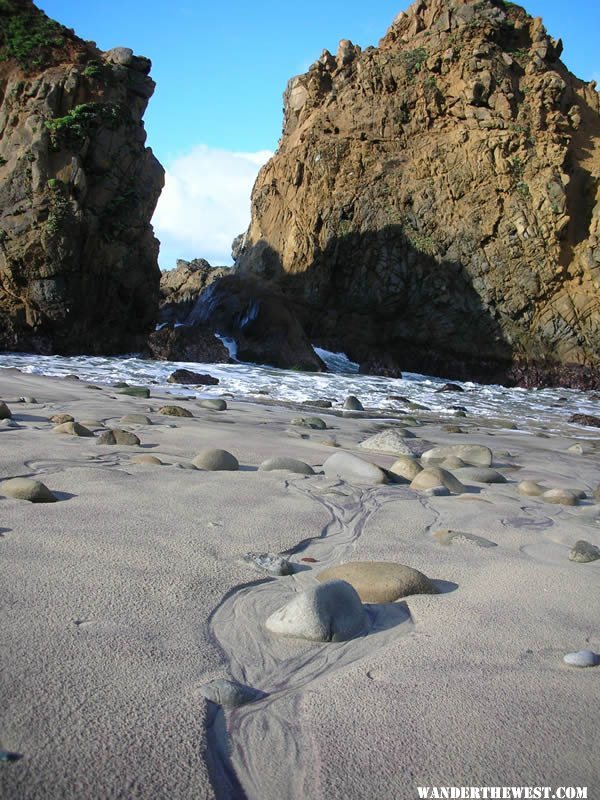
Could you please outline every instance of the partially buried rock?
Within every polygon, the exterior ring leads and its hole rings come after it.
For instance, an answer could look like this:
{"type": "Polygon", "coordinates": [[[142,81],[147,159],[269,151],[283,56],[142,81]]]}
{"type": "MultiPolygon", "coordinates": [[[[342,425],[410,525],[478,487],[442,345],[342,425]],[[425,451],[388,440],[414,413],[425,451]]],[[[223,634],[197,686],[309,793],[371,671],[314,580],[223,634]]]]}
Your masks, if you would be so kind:
{"type": "Polygon", "coordinates": [[[576,505],[578,501],[578,493],[572,490],[566,489],[556,488],[545,491],[541,496],[542,500],[548,503],[572,506],[576,505]]]}
{"type": "Polygon", "coordinates": [[[131,462],[134,463],[150,465],[163,465],[163,463],[160,459],[155,456],[148,454],[143,454],[131,457],[131,462]]]}
{"type": "Polygon", "coordinates": [[[467,466],[463,460],[456,456],[449,456],[439,465],[445,469],[452,470],[460,469],[467,466]]]}
{"type": "Polygon", "coordinates": [[[10,410],[4,401],[0,401],[0,419],[9,419],[13,416],[10,410]]]}
{"type": "Polygon", "coordinates": [[[595,452],[593,447],[590,443],[584,442],[579,442],[570,446],[566,451],[579,455],[585,455],[595,452]]]}
{"type": "Polygon", "coordinates": [[[464,388],[457,384],[451,383],[446,383],[440,388],[436,390],[437,393],[452,392],[464,392],[464,388]]]}
{"type": "Polygon", "coordinates": [[[587,426],[596,427],[600,427],[600,417],[592,415],[586,414],[574,414],[568,419],[569,423],[573,423],[582,425],[587,426]]]}
{"type": "Polygon", "coordinates": [[[456,456],[464,461],[466,464],[479,467],[487,467],[491,466],[493,456],[491,450],[485,446],[474,444],[461,444],[436,447],[429,450],[424,453],[421,459],[423,463],[430,463],[443,462],[448,456],[456,456]]]}
{"type": "Polygon", "coordinates": [[[463,467],[455,470],[455,476],[462,481],[473,481],[479,483],[493,484],[506,483],[506,478],[500,473],[492,468],[476,467],[463,467]]]}
{"type": "Polygon", "coordinates": [[[332,455],[325,461],[323,467],[326,476],[330,478],[340,478],[350,483],[381,484],[387,483],[387,478],[383,470],[373,463],[367,462],[356,456],[347,452],[340,452],[332,455]]]}
{"type": "Polygon", "coordinates": [[[77,422],[65,422],[54,427],[52,430],[56,433],[81,437],[93,437],[94,435],[92,431],[77,422]]]}
{"type": "Polygon", "coordinates": [[[427,490],[441,486],[446,488],[450,492],[454,494],[462,494],[465,490],[464,485],[451,473],[441,467],[433,466],[428,466],[421,471],[413,480],[410,485],[410,488],[416,490],[427,490]]]}
{"type": "Polygon", "coordinates": [[[271,615],[266,621],[265,626],[270,632],[285,637],[299,638],[314,641],[327,642],[344,641],[366,633],[368,626],[368,618],[357,591],[348,583],[339,579],[311,587],[300,594],[296,594],[286,605],[271,615]]]}
{"type": "Polygon", "coordinates": [[[147,387],[139,386],[129,386],[122,389],[117,393],[129,396],[145,398],[150,398],[150,391],[147,387]]]}
{"type": "Polygon", "coordinates": [[[230,453],[224,449],[206,449],[202,451],[194,458],[192,462],[195,467],[205,470],[212,471],[237,471],[239,468],[239,461],[230,453]]]}
{"type": "Polygon", "coordinates": [[[440,544],[445,546],[449,546],[454,543],[459,543],[466,542],[482,548],[492,548],[497,546],[496,543],[483,537],[473,534],[460,531],[456,531],[448,529],[442,529],[433,532],[433,535],[440,544]]]}
{"type": "Polygon", "coordinates": [[[388,470],[390,472],[410,482],[422,471],[422,468],[414,456],[406,455],[400,455],[388,470]]]}
{"type": "Polygon", "coordinates": [[[391,562],[351,562],[324,569],[316,577],[321,582],[338,579],[348,582],[356,590],[362,602],[375,603],[389,603],[406,596],[417,594],[430,594],[437,593],[437,588],[425,574],[408,566],[391,562]]]}
{"type": "Polygon", "coordinates": [[[274,576],[286,576],[292,574],[293,570],[288,558],[278,554],[268,553],[260,553],[248,552],[243,556],[243,560],[251,565],[256,569],[274,576]]]}
{"type": "Polygon", "coordinates": [[[582,650],[577,652],[569,653],[564,656],[563,661],[570,666],[578,667],[581,668],[592,667],[600,664],[600,655],[597,654],[590,650],[582,650]]]}
{"type": "Polygon", "coordinates": [[[198,373],[185,369],[177,369],[169,376],[168,381],[171,383],[190,385],[216,385],[219,383],[219,379],[207,374],[198,373]]]}
{"type": "Polygon", "coordinates": [[[273,457],[262,462],[259,467],[259,471],[274,471],[281,470],[299,474],[310,475],[314,475],[314,469],[309,465],[297,459],[285,457],[273,457]]]}
{"type": "Polygon", "coordinates": [[[540,496],[549,489],[536,482],[531,480],[524,480],[519,483],[517,487],[518,493],[525,496],[540,496]]]}
{"type": "Polygon", "coordinates": [[[176,417],[183,417],[190,418],[194,415],[188,410],[180,406],[174,405],[167,405],[159,408],[158,413],[164,415],[176,417]]]}
{"type": "Polygon", "coordinates": [[[600,559],[600,548],[599,548],[586,540],[578,540],[569,553],[569,560],[580,563],[588,563],[600,559]]]}
{"type": "Polygon", "coordinates": [[[410,438],[414,438],[414,434],[405,429],[389,428],[374,435],[361,442],[359,446],[365,449],[399,455],[412,455],[412,451],[405,440],[410,438]]]}
{"type": "Polygon", "coordinates": [[[140,414],[128,414],[121,417],[120,422],[123,424],[129,424],[148,425],[152,424],[151,420],[147,416],[140,414]]]}
{"type": "Polygon", "coordinates": [[[323,399],[319,399],[317,400],[308,400],[302,401],[302,405],[313,407],[326,409],[332,407],[332,401],[323,399]]]}
{"type": "Polygon", "coordinates": [[[97,443],[100,445],[111,445],[134,446],[140,446],[140,439],[135,434],[116,428],[101,433],[97,443]]]}
{"type": "Polygon", "coordinates": [[[296,417],[291,420],[290,424],[294,426],[306,427],[307,428],[319,430],[323,430],[327,429],[327,423],[319,417],[296,417]]]}
{"type": "Polygon", "coordinates": [[[353,395],[349,395],[344,401],[343,408],[347,410],[358,411],[364,411],[364,407],[357,397],[353,395]]]}
{"type": "Polygon", "coordinates": [[[72,415],[65,413],[54,414],[51,418],[50,416],[50,421],[56,425],[61,425],[68,422],[74,422],[74,418],[72,415]]]}
{"type": "Polygon", "coordinates": [[[43,503],[56,502],[57,498],[53,494],[42,482],[36,480],[25,478],[13,478],[3,481],[0,485],[0,493],[15,499],[25,500],[34,503],[43,503]]]}
{"type": "Polygon", "coordinates": [[[228,679],[217,679],[203,685],[199,689],[200,693],[208,700],[225,708],[234,708],[263,698],[267,696],[264,692],[228,679]]]}
{"type": "Polygon", "coordinates": [[[198,401],[197,405],[200,407],[209,409],[217,411],[223,411],[227,409],[227,404],[225,400],[218,398],[209,398],[198,401]]]}

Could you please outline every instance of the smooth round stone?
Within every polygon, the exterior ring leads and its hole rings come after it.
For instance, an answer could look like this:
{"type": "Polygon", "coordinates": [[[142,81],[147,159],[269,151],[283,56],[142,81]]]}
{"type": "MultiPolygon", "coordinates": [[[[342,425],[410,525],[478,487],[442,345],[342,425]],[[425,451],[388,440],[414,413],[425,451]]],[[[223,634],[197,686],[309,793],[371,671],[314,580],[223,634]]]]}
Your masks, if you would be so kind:
{"type": "Polygon", "coordinates": [[[581,651],[569,653],[563,657],[563,661],[570,666],[582,668],[591,667],[600,664],[600,655],[597,654],[590,650],[581,650],[581,651]]]}
{"type": "Polygon", "coordinates": [[[116,428],[101,433],[97,443],[100,445],[111,445],[134,446],[140,445],[140,439],[135,434],[116,428]]]}
{"type": "Polygon", "coordinates": [[[418,462],[415,457],[407,455],[400,455],[388,470],[390,472],[403,478],[410,482],[422,471],[422,467],[418,462]]]}
{"type": "Polygon", "coordinates": [[[260,571],[276,576],[286,576],[292,574],[293,570],[288,558],[278,554],[268,553],[260,553],[248,552],[243,556],[243,560],[251,565],[260,571]]]}
{"type": "Polygon", "coordinates": [[[131,462],[134,463],[152,465],[163,465],[163,463],[160,459],[155,456],[148,454],[144,454],[142,455],[136,455],[131,458],[131,462]]]}
{"type": "Polygon", "coordinates": [[[15,499],[25,500],[34,503],[43,503],[56,502],[57,498],[53,494],[43,483],[37,480],[25,478],[13,478],[3,481],[0,485],[0,493],[15,499]]]}
{"type": "Polygon", "coordinates": [[[567,452],[573,453],[579,455],[583,455],[592,453],[595,449],[588,443],[575,443],[568,448],[567,452]]]}
{"type": "Polygon", "coordinates": [[[348,583],[339,579],[325,583],[321,583],[295,595],[285,606],[275,612],[266,620],[265,627],[271,632],[280,636],[305,639],[311,641],[330,642],[345,641],[365,633],[368,627],[368,618],[357,591],[348,583]]]}
{"type": "Polygon", "coordinates": [[[381,484],[388,483],[387,478],[383,470],[376,465],[372,463],[364,461],[360,458],[348,452],[339,452],[330,456],[323,464],[325,475],[330,478],[340,478],[350,483],[381,484]]]}
{"type": "Polygon", "coordinates": [[[262,462],[259,467],[259,471],[271,471],[284,470],[299,474],[310,475],[315,475],[314,469],[311,466],[300,460],[286,457],[273,457],[262,462]]]}
{"type": "Polygon", "coordinates": [[[81,437],[93,437],[94,435],[92,431],[77,422],[65,422],[54,427],[52,430],[56,433],[81,437]]]}
{"type": "Polygon", "coordinates": [[[294,426],[306,427],[308,428],[322,430],[327,429],[327,423],[319,417],[312,417],[296,417],[291,420],[290,424],[294,426]]]}
{"type": "Polygon", "coordinates": [[[73,422],[75,421],[73,416],[69,414],[65,413],[54,414],[51,418],[50,416],[50,421],[56,425],[61,425],[68,422],[73,422]]]}
{"type": "Polygon", "coordinates": [[[546,492],[547,488],[536,482],[531,480],[525,480],[518,483],[517,490],[520,495],[529,496],[539,496],[546,492]]]}
{"type": "Polygon", "coordinates": [[[337,565],[321,571],[317,576],[317,580],[323,582],[333,580],[343,580],[350,584],[356,590],[362,602],[375,603],[389,603],[408,595],[437,593],[437,589],[427,576],[419,571],[408,566],[391,562],[350,562],[345,564],[337,565]]]}
{"type": "Polygon", "coordinates": [[[405,439],[410,438],[414,438],[414,435],[405,429],[399,429],[391,428],[380,432],[372,436],[360,443],[360,447],[365,449],[399,455],[411,455],[412,452],[409,446],[405,443],[405,439]]]}
{"type": "Polygon", "coordinates": [[[600,548],[599,548],[586,540],[578,540],[569,553],[569,560],[580,563],[588,563],[600,559],[600,548]]]}
{"type": "Polygon", "coordinates": [[[542,500],[548,503],[572,506],[576,505],[578,501],[578,495],[576,492],[566,489],[555,488],[544,492],[541,496],[542,500]]]}
{"type": "Polygon", "coordinates": [[[344,401],[343,408],[347,410],[358,411],[363,411],[364,407],[357,397],[353,395],[349,395],[344,401]]]}
{"type": "Polygon", "coordinates": [[[188,410],[180,406],[174,405],[167,405],[159,408],[158,413],[164,415],[176,417],[187,417],[185,418],[193,417],[193,414],[188,410]]]}
{"type": "Polygon", "coordinates": [[[450,456],[444,460],[440,465],[442,468],[450,470],[459,469],[467,466],[466,465],[465,462],[457,456],[450,456]]]}
{"type": "Polygon", "coordinates": [[[200,407],[217,411],[223,411],[227,409],[227,404],[225,400],[221,399],[202,399],[196,404],[200,407]]]}
{"type": "Polygon", "coordinates": [[[206,449],[202,451],[194,458],[192,462],[195,467],[205,470],[212,471],[237,471],[239,468],[239,462],[231,453],[225,450],[215,448],[213,449],[206,449]]]}
{"type": "Polygon", "coordinates": [[[474,444],[459,444],[436,447],[429,450],[424,453],[421,458],[423,463],[438,462],[442,462],[447,458],[451,456],[455,456],[459,458],[469,465],[480,467],[487,467],[491,466],[493,456],[491,450],[485,446],[474,444]]]}
{"type": "Polygon", "coordinates": [[[140,414],[128,414],[121,417],[120,422],[123,424],[128,424],[149,425],[153,423],[147,416],[140,414]]]}
{"type": "Polygon", "coordinates": [[[488,484],[492,484],[507,483],[506,478],[499,472],[491,468],[464,467],[456,470],[455,475],[460,481],[471,481],[488,484]]]}
{"type": "Polygon", "coordinates": [[[427,466],[411,481],[410,488],[417,490],[426,490],[441,486],[445,487],[449,491],[454,494],[462,494],[465,490],[464,485],[450,472],[438,466],[427,466]]]}
{"type": "Polygon", "coordinates": [[[9,408],[4,401],[0,401],[0,419],[9,419],[12,417],[12,413],[9,408]]]}
{"type": "Polygon", "coordinates": [[[216,679],[199,687],[199,692],[208,700],[225,708],[234,708],[263,698],[267,696],[264,692],[228,679],[216,679]]]}

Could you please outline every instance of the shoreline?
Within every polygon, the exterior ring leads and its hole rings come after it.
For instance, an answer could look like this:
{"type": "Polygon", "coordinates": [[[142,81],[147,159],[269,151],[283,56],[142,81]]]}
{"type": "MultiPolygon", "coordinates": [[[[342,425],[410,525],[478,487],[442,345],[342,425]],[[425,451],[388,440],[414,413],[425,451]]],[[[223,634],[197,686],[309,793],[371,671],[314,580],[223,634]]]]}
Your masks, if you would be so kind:
{"type": "Polygon", "coordinates": [[[581,564],[568,560],[569,550],[581,538],[600,547],[600,505],[593,496],[600,479],[598,442],[579,436],[590,452],[573,453],[574,435],[524,436],[480,417],[451,420],[428,412],[410,411],[421,425],[406,425],[416,451],[439,445],[478,444],[493,449],[493,466],[508,482],[495,484],[466,481],[464,493],[432,497],[400,484],[372,486],[327,477],[256,471],[264,460],[278,455],[300,459],[319,472],[329,455],[345,451],[389,470],[396,456],[359,448],[358,443],[391,425],[375,417],[227,398],[228,409],[217,412],[160,392],[147,399],[119,395],[109,387],[2,370],[0,392],[18,426],[2,428],[1,480],[24,475],[43,481],[59,500],[47,506],[1,496],[0,556],[4,566],[1,705],[0,748],[23,755],[17,762],[0,765],[0,788],[8,797],[226,797],[206,765],[208,705],[199,689],[213,678],[232,678],[267,693],[266,699],[225,712],[233,768],[247,798],[395,798],[413,796],[416,785],[588,785],[590,797],[600,782],[595,735],[598,668],[573,669],[561,661],[567,652],[600,648],[597,622],[599,561],[581,564]],[[366,635],[337,644],[277,638],[263,626],[269,614],[315,582],[314,575],[327,566],[355,560],[398,562],[422,571],[440,586],[440,593],[412,595],[369,612],[372,626],[366,635]],[[81,422],[97,420],[96,433],[119,426],[139,436],[140,446],[98,445],[97,439],[56,434],[48,418],[66,412],[81,422]],[[520,480],[536,480],[551,488],[578,488],[587,495],[572,507],[517,494],[520,480]],[[296,571],[289,577],[271,578],[240,560],[246,551],[288,553],[296,571]],[[211,472],[188,468],[204,446],[232,451],[241,466],[237,472],[211,472]],[[325,431],[289,425],[299,412],[326,420],[325,431]],[[187,408],[195,417],[170,417],[155,413],[163,402],[187,408]],[[153,424],[119,423],[129,414],[145,414],[153,424]],[[130,461],[142,453],[160,458],[162,466],[130,461]],[[441,530],[459,534],[444,545],[441,530]],[[452,421],[466,433],[443,430],[452,421]],[[10,402],[32,395],[38,403],[10,402]]]}

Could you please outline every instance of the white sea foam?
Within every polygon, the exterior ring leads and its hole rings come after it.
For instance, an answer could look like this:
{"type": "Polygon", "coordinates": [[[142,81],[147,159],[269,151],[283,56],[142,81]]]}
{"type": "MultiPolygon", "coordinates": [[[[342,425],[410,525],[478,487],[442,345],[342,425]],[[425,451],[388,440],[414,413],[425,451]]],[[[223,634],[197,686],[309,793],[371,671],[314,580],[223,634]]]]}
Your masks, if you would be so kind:
{"type": "MultiPolygon", "coordinates": [[[[226,390],[239,397],[251,398],[267,393],[270,398],[291,401],[301,401],[309,399],[329,399],[339,405],[349,393],[358,396],[365,407],[394,412],[406,410],[406,405],[392,396],[403,397],[451,418],[454,414],[453,406],[465,406],[470,417],[481,416],[505,419],[525,429],[542,424],[552,428],[565,423],[573,413],[600,414],[600,405],[592,393],[568,389],[549,389],[529,390],[466,382],[461,384],[465,392],[437,393],[447,379],[409,373],[398,379],[358,374],[356,365],[343,354],[317,349],[318,353],[332,371],[327,373],[309,373],[285,370],[245,363],[211,364],[143,360],[134,355],[118,357],[78,356],[71,357],[5,353],[0,354],[0,367],[16,367],[27,373],[58,376],[75,373],[83,380],[100,384],[111,385],[118,381],[156,386],[175,395],[190,394],[190,388],[168,383],[168,376],[177,368],[209,372],[221,381],[216,387],[202,387],[200,395],[215,396],[226,390]]],[[[579,427],[578,435],[597,436],[595,429],[579,427]]],[[[230,341],[223,339],[232,356],[235,351],[230,341]]]]}

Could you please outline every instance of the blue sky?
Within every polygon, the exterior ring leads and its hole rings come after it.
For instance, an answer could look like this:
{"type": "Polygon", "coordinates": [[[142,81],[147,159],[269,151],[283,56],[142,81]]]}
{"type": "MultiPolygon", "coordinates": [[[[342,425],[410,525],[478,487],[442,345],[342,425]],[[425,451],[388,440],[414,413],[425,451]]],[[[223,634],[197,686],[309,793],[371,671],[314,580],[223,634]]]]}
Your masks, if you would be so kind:
{"type": "MultiPolygon", "coordinates": [[[[364,47],[378,42],[397,13],[409,6],[406,0],[308,0],[295,4],[272,0],[211,0],[78,0],[36,0],[47,14],[105,50],[121,44],[151,58],[157,89],[145,117],[148,143],[167,170],[167,185],[154,221],[161,242],[161,267],[173,267],[177,258],[207,257],[212,263],[228,263],[230,240],[247,226],[249,211],[249,191],[258,168],[276,147],[282,123],[282,94],[288,78],[306,70],[325,48],[335,52],[340,38],[348,38],[364,47]]],[[[581,78],[600,80],[600,57],[597,42],[600,29],[600,0],[530,0],[524,4],[530,14],[542,16],[550,35],[564,39],[563,62],[581,78]]]]}

